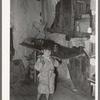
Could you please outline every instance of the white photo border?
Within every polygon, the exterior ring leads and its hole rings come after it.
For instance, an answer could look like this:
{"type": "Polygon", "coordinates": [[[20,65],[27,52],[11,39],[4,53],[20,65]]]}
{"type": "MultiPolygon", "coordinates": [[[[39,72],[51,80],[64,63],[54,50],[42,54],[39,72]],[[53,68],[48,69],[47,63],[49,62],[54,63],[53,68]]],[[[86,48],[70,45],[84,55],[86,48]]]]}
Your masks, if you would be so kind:
{"type": "MultiPolygon", "coordinates": [[[[10,0],[2,0],[2,100],[10,100],[10,0]]],[[[96,0],[96,92],[95,96],[96,94],[95,98],[96,96],[95,100],[98,100],[98,0],[96,0]]]]}

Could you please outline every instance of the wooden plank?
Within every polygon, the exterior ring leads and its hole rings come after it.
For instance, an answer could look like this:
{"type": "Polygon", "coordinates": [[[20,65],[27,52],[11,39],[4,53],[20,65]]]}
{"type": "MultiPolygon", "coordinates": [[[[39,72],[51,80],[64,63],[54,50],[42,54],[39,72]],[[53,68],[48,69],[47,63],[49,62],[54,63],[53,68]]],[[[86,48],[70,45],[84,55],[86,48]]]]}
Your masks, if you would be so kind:
{"type": "Polygon", "coordinates": [[[58,28],[62,29],[63,27],[63,0],[59,0],[61,1],[60,6],[60,10],[59,21],[58,26],[59,24],[58,28]]]}
{"type": "MultiPolygon", "coordinates": [[[[37,72],[34,68],[34,82],[36,85],[37,81],[37,72]]],[[[36,58],[37,51],[33,52],[36,54],[34,54],[35,58],[35,63],[37,59],[36,58]]]]}
{"type": "Polygon", "coordinates": [[[70,73],[70,75],[76,89],[80,90],[78,91],[83,91],[83,92],[88,94],[89,96],[91,93],[91,87],[89,82],[87,78],[88,78],[88,74],[90,73],[87,72],[89,65],[89,60],[86,59],[88,58],[81,56],[83,57],[79,57],[79,59],[75,58],[70,59],[70,66],[68,66],[70,73]]]}
{"type": "Polygon", "coordinates": [[[46,28],[46,32],[47,31],[51,33],[57,33],[64,34],[68,34],[68,30],[64,30],[56,28],[57,29],[51,28],[46,28]]]}
{"type": "Polygon", "coordinates": [[[73,2],[75,1],[71,0],[71,29],[73,32],[74,28],[74,13],[73,2]]]}
{"type": "Polygon", "coordinates": [[[66,34],[66,37],[75,38],[87,38],[85,37],[90,38],[90,35],[92,35],[92,32],[91,34],[83,32],[79,32],[68,30],[55,29],[51,28],[47,28],[46,31],[48,31],[52,34],[55,33],[62,34],[66,34]]]}
{"type": "Polygon", "coordinates": [[[86,37],[91,37],[89,36],[93,34],[91,33],[92,34],[87,33],[83,32],[72,31],[68,31],[68,35],[72,38],[77,37],[83,38],[86,37]]]}
{"type": "Polygon", "coordinates": [[[89,81],[95,84],[95,81],[89,78],[87,78],[89,81]]]}
{"type": "MultiPolygon", "coordinates": [[[[62,47],[64,46],[58,45],[58,52],[54,52],[54,50],[51,49],[52,50],[52,55],[53,57],[56,57],[61,59],[66,59],[80,55],[80,54],[84,54],[84,50],[82,49],[82,51],[80,51],[80,48],[75,48],[74,46],[73,48],[62,47]],[[61,52],[62,51],[62,52],[61,52]]],[[[26,47],[28,47],[33,49],[36,49],[36,51],[38,51],[41,52],[41,50],[38,50],[38,48],[36,48],[36,46],[33,45],[30,43],[30,44],[28,44],[26,43],[27,44],[26,47]],[[28,46],[28,45],[30,45],[28,46]],[[30,44],[31,44],[31,45],[30,44]]],[[[38,45],[41,47],[41,44],[38,45]]],[[[25,46],[24,44],[23,46],[25,46]]],[[[54,43],[53,43],[54,44],[54,43]]]]}

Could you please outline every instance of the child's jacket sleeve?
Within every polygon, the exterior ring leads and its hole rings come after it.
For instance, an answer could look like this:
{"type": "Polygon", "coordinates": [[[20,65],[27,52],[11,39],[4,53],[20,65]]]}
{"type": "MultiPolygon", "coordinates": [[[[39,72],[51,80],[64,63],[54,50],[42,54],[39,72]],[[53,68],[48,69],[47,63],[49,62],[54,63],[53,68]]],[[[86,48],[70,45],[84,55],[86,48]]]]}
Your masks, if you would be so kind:
{"type": "Polygon", "coordinates": [[[40,72],[43,66],[43,64],[40,59],[39,57],[37,61],[35,64],[34,68],[38,71],[40,72]]]}

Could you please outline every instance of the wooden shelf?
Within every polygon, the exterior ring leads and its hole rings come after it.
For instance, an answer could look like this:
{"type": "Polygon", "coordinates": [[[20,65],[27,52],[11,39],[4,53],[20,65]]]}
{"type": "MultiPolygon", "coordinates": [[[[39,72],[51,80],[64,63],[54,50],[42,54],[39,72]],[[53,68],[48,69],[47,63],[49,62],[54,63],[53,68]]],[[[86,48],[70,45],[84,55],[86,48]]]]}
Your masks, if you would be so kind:
{"type": "Polygon", "coordinates": [[[64,34],[68,34],[68,30],[57,29],[56,27],[56,29],[52,28],[48,28],[45,30],[51,33],[51,34],[55,33],[64,34]]]}
{"type": "Polygon", "coordinates": [[[73,38],[90,38],[90,35],[92,35],[92,33],[79,32],[75,31],[67,30],[56,29],[48,28],[45,30],[51,33],[51,34],[55,33],[62,34],[66,34],[66,37],[73,38]]]}
{"type": "Polygon", "coordinates": [[[78,32],[74,31],[70,31],[69,30],[68,35],[65,36],[70,36],[72,38],[77,38],[75,37],[82,38],[87,38],[85,37],[90,38],[90,35],[92,35],[92,33],[78,32]]]}

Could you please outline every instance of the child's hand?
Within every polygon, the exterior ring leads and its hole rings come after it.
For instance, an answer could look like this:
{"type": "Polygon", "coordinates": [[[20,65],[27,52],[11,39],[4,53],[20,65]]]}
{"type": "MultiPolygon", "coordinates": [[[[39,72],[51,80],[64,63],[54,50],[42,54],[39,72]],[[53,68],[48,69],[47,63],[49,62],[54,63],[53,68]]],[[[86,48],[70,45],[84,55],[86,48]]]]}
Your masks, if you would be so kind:
{"type": "Polygon", "coordinates": [[[40,61],[44,66],[45,62],[43,58],[40,58],[40,61]]]}

